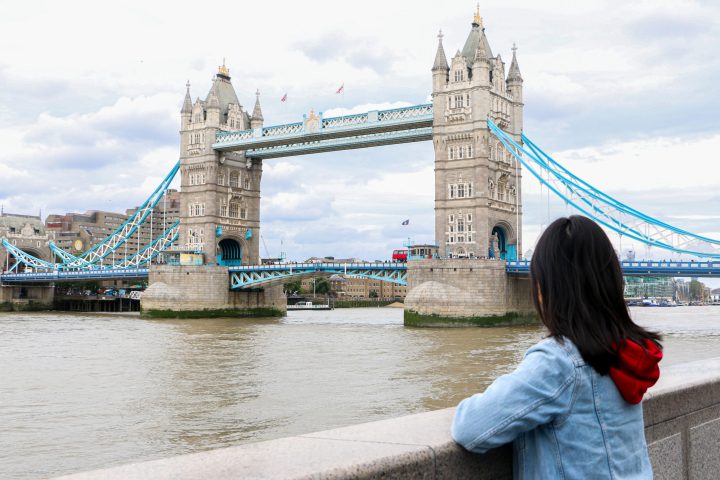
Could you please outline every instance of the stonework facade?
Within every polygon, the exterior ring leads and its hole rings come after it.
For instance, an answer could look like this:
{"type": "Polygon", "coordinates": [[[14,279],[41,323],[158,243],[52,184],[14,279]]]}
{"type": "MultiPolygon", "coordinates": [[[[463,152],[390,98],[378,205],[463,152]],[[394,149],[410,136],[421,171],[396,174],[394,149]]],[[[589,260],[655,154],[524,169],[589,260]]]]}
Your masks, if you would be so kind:
{"type": "Polygon", "coordinates": [[[181,112],[181,127],[180,131],[181,187],[180,210],[181,226],[179,246],[188,250],[204,252],[206,265],[259,264],[260,215],[260,185],[262,170],[262,160],[245,158],[244,152],[217,152],[212,147],[217,133],[223,131],[236,131],[261,128],[263,120],[258,93],[252,117],[245,111],[239,101],[231,82],[228,68],[223,65],[219,69],[205,100],[191,101],[189,84],[181,112]]]}
{"type": "Polygon", "coordinates": [[[522,215],[521,194],[521,168],[509,152],[489,131],[486,122],[489,117],[519,143],[523,121],[522,81],[514,49],[509,73],[505,75],[505,64],[500,55],[493,56],[482,23],[482,18],[476,13],[470,33],[463,48],[454,55],[448,65],[441,34],[432,71],[433,85],[433,142],[435,153],[435,239],[443,256],[462,257],[495,257],[515,259],[520,251],[522,215]]]}
{"type": "MultiPolygon", "coordinates": [[[[51,261],[53,256],[47,244],[51,237],[47,231],[39,216],[22,215],[5,213],[0,213],[0,239],[4,238],[11,244],[31,255],[46,261],[51,261]]],[[[0,245],[0,271],[6,271],[14,266],[17,260],[11,255],[0,245]]],[[[17,267],[19,271],[25,271],[25,266],[21,264],[17,267]]]]}

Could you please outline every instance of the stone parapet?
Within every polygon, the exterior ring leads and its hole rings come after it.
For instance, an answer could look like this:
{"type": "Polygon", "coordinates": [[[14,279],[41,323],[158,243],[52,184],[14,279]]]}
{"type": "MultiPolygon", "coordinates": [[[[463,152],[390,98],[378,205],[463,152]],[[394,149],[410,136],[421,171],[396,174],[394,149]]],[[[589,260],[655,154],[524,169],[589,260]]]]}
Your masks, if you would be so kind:
{"type": "Polygon", "coordinates": [[[504,261],[484,259],[425,259],[408,261],[408,292],[405,302],[405,324],[415,326],[506,325],[516,323],[527,323],[535,320],[534,311],[530,297],[529,278],[507,276],[504,261]]]}
{"type": "MultiPolygon", "coordinates": [[[[450,436],[450,426],[454,410],[450,408],[426,413],[268,441],[61,477],[66,480],[200,479],[379,479],[512,479],[512,452],[509,444],[483,455],[470,454],[453,442],[450,436]]],[[[643,403],[648,445],[656,479],[715,479],[720,468],[720,358],[670,366],[664,370],[660,382],[650,391],[643,403]]]]}

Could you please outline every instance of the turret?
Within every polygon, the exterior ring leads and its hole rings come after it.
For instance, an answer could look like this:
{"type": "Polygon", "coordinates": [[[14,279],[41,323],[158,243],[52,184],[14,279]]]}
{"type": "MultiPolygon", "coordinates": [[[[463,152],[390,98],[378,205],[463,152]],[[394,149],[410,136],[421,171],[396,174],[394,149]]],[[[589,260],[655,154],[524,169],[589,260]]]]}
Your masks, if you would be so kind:
{"type": "Polygon", "coordinates": [[[438,46],[434,63],[432,68],[433,84],[433,92],[438,92],[447,84],[449,68],[442,42],[443,35],[441,30],[438,35],[438,46]]]}
{"type": "Polygon", "coordinates": [[[181,111],[181,128],[184,129],[188,127],[190,123],[192,112],[192,102],[189,89],[190,89],[190,83],[189,80],[186,84],[186,93],[181,111]]]}
{"type": "Polygon", "coordinates": [[[262,128],[264,120],[260,105],[259,98],[260,93],[258,89],[256,92],[256,100],[252,115],[250,121],[251,130],[252,129],[262,128]]]}
{"type": "Polygon", "coordinates": [[[523,125],[523,101],[522,88],[523,80],[519,68],[516,56],[517,47],[513,43],[513,55],[511,64],[507,78],[507,91],[511,94],[512,98],[513,117],[512,118],[512,133],[519,136],[522,131],[523,125]]]}
{"type": "Polygon", "coordinates": [[[485,49],[483,42],[479,42],[475,54],[472,66],[472,76],[473,84],[483,86],[490,86],[490,74],[489,76],[490,63],[487,51],[485,49]]]}
{"type": "Polygon", "coordinates": [[[217,96],[213,90],[211,90],[208,95],[206,102],[207,121],[206,125],[210,127],[220,127],[220,105],[219,100],[217,96]]]}

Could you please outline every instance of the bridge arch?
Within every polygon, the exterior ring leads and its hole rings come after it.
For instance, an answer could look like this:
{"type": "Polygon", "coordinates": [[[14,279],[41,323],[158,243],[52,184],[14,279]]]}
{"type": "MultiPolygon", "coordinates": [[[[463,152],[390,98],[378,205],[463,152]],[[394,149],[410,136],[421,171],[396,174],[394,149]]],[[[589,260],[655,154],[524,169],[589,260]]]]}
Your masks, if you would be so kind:
{"type": "Polygon", "coordinates": [[[218,241],[217,248],[217,255],[216,259],[218,265],[227,266],[238,266],[242,265],[243,255],[245,251],[245,242],[242,240],[232,236],[224,236],[218,241]]]}
{"type": "Polygon", "coordinates": [[[517,260],[517,238],[513,228],[508,222],[502,221],[496,221],[491,231],[489,240],[488,253],[490,258],[497,258],[505,260],[517,260]]]}

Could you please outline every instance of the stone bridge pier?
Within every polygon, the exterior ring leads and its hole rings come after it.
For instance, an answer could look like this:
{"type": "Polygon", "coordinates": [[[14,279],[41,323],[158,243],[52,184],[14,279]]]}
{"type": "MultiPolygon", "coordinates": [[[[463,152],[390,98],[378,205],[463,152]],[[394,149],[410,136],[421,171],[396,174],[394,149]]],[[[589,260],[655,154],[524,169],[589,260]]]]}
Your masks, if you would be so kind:
{"type": "Polygon", "coordinates": [[[225,317],[268,317],[286,315],[286,298],[281,284],[246,290],[230,290],[228,267],[218,266],[187,266],[151,265],[149,273],[149,286],[141,298],[141,311],[143,316],[159,318],[202,318],[225,317]]]}
{"type": "Polygon", "coordinates": [[[530,278],[507,275],[505,267],[505,261],[489,259],[434,259],[412,260],[408,261],[408,293],[405,301],[404,322],[406,326],[444,327],[451,326],[499,326],[537,322],[530,294],[530,278]]]}

